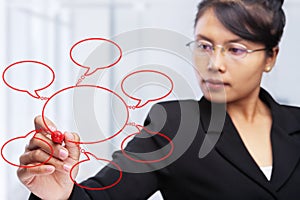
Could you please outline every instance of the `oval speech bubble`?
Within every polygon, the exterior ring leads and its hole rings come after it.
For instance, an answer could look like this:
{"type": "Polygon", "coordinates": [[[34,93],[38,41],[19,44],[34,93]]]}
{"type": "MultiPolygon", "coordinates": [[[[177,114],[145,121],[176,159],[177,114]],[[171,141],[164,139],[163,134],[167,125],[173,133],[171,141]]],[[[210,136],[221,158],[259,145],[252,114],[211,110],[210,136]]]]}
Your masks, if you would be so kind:
{"type": "MultiPolygon", "coordinates": [[[[53,156],[54,151],[52,146],[46,141],[40,138],[35,137],[36,133],[40,132],[42,130],[33,130],[26,134],[26,135],[13,138],[9,140],[2,146],[1,151],[1,155],[4,160],[9,164],[16,167],[23,168],[31,168],[43,165],[49,161],[53,156]],[[4,152],[7,147],[9,150],[9,145],[18,140],[23,140],[25,139],[33,133],[34,133],[34,135],[33,137],[47,144],[49,147],[51,151],[49,156],[44,162],[31,165],[20,165],[12,162],[5,157],[5,153],[4,152]]],[[[10,149],[10,150],[14,150],[12,149],[10,149]]]]}
{"type": "Polygon", "coordinates": [[[140,71],[136,71],[129,74],[122,80],[121,84],[121,88],[124,94],[130,98],[139,102],[135,105],[135,108],[140,108],[144,106],[150,102],[157,101],[162,99],[165,98],[172,93],[174,86],[174,84],[171,78],[165,74],[161,72],[154,70],[138,70],[140,71]],[[153,97],[146,99],[141,98],[143,97],[134,97],[133,94],[137,89],[146,85],[157,85],[159,84],[161,86],[168,87],[167,92],[158,96],[157,94],[153,94],[157,97],[153,97]]]}
{"type": "Polygon", "coordinates": [[[38,92],[47,88],[54,82],[55,76],[54,71],[49,66],[44,63],[38,61],[30,60],[25,60],[23,61],[19,61],[12,64],[7,67],[4,71],[2,75],[2,78],[5,84],[12,89],[18,91],[27,93],[34,98],[40,99],[41,98],[38,92]],[[43,74],[47,72],[50,78],[49,80],[43,79],[44,83],[41,83],[41,81],[34,83],[30,81],[29,80],[34,78],[34,75],[39,74],[43,74]],[[31,71],[35,73],[34,74],[30,74],[29,77],[25,77],[28,72],[29,68],[31,68],[31,71]],[[29,81],[24,81],[23,77],[28,78],[28,80],[29,81]],[[30,83],[30,85],[26,85],[26,84],[30,83]]]}
{"type": "MultiPolygon", "coordinates": [[[[66,104],[65,99],[71,98],[70,99],[71,102],[62,109],[66,111],[74,112],[72,105],[72,96],[75,93],[79,93],[80,97],[73,103],[77,103],[81,105],[81,109],[76,111],[81,114],[81,121],[85,123],[79,123],[75,124],[77,128],[82,128],[80,134],[82,141],[78,142],[74,141],[70,141],[79,144],[94,144],[107,141],[115,137],[122,132],[128,122],[129,118],[129,112],[128,107],[126,103],[118,94],[111,90],[100,86],[92,85],[79,85],[75,86],[71,86],[58,91],[48,98],[43,107],[42,112],[42,118],[48,132],[53,133],[46,123],[45,116],[50,116],[50,112],[46,115],[46,109],[49,105],[49,109],[51,112],[51,106],[50,101],[56,107],[55,100],[58,101],[62,98],[66,104]],[[118,102],[113,106],[121,106],[123,112],[118,114],[123,116],[121,123],[120,121],[114,122],[115,123],[113,128],[109,126],[104,126],[106,125],[103,121],[107,122],[106,114],[106,110],[110,111],[111,110],[107,104],[109,104],[103,100],[107,98],[101,98],[105,95],[109,95],[110,98],[118,102]],[[98,117],[99,118],[95,119],[90,116],[94,116],[96,110],[89,110],[85,104],[89,105],[92,104],[96,104],[99,106],[97,110],[98,117]],[[99,97],[95,102],[94,97],[99,97]],[[67,106],[70,106],[69,110],[68,110],[67,106]],[[103,134],[102,138],[98,138],[103,134]]],[[[68,119],[68,121],[72,121],[72,119],[68,119]]]]}
{"type": "Polygon", "coordinates": [[[155,163],[160,162],[170,157],[174,150],[174,144],[172,140],[167,136],[159,132],[155,132],[151,131],[140,125],[136,125],[136,126],[140,131],[137,132],[129,135],[122,141],[121,146],[121,150],[124,156],[131,160],[135,162],[142,163],[155,163]],[[124,144],[129,138],[133,136],[140,135],[142,130],[147,133],[151,135],[158,135],[166,140],[167,140],[170,145],[170,149],[167,155],[162,156],[163,153],[164,155],[165,150],[159,151],[150,152],[142,153],[134,153],[130,152],[131,156],[126,152],[124,148],[124,144]],[[144,159],[137,159],[135,158],[146,158],[144,159]]]}
{"type": "Polygon", "coordinates": [[[81,161],[80,161],[74,165],[72,167],[70,171],[70,177],[71,179],[74,183],[75,184],[80,187],[89,190],[105,190],[113,187],[119,183],[121,181],[123,173],[122,170],[119,165],[112,161],[106,159],[98,158],[96,156],[89,152],[83,152],[83,153],[86,157],[86,159],[81,161]],[[101,187],[95,187],[95,188],[82,185],[76,182],[72,176],[73,172],[73,170],[76,166],[89,161],[93,159],[97,159],[95,160],[103,161],[109,163],[109,164],[114,166],[114,169],[117,169],[119,172],[119,176],[117,180],[113,183],[109,185],[101,187]]]}
{"type": "Polygon", "coordinates": [[[96,72],[97,70],[109,68],[115,65],[121,60],[122,56],[122,51],[119,45],[116,43],[110,40],[103,38],[88,38],[79,41],[72,46],[70,50],[70,57],[73,62],[80,67],[85,68],[86,68],[86,70],[84,74],[84,76],[89,76],[96,72]],[[94,55],[90,55],[89,58],[91,62],[89,63],[81,64],[77,61],[74,58],[73,52],[75,48],[79,48],[79,45],[81,45],[84,43],[86,44],[92,41],[94,41],[101,42],[100,46],[97,47],[98,51],[93,51],[98,53],[94,55]],[[114,62],[111,61],[114,56],[114,52],[115,53],[118,52],[119,54],[114,62]]]}

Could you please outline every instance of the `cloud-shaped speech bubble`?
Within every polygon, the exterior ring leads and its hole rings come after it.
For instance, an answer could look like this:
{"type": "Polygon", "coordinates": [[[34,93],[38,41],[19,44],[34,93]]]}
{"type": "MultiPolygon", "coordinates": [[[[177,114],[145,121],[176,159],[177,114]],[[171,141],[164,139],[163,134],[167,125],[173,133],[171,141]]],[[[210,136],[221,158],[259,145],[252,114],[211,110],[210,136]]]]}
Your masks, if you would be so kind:
{"type": "Polygon", "coordinates": [[[30,60],[22,60],[24,61],[19,61],[12,64],[7,67],[2,74],[2,78],[5,84],[12,89],[18,91],[27,93],[34,98],[40,99],[41,97],[39,94],[39,92],[49,87],[53,82],[55,78],[54,72],[49,66],[44,63],[38,61],[30,60]],[[39,81],[38,82],[30,81],[29,80],[33,79],[36,74],[45,76],[50,78],[46,78],[39,81]]]}
{"type": "Polygon", "coordinates": [[[4,160],[9,164],[16,167],[25,168],[31,168],[43,165],[49,161],[53,156],[54,151],[52,146],[45,140],[42,139],[35,136],[36,134],[37,133],[41,131],[39,130],[33,130],[26,134],[26,135],[13,138],[9,140],[2,146],[1,151],[1,155],[4,160]],[[44,161],[43,162],[31,165],[22,165],[16,163],[19,161],[13,161],[8,159],[8,156],[6,156],[7,152],[13,152],[17,143],[17,142],[22,143],[26,141],[27,137],[31,136],[33,133],[33,137],[45,143],[49,146],[51,152],[50,153],[49,157],[44,161]]]}
{"type": "Polygon", "coordinates": [[[112,67],[118,63],[121,60],[122,56],[122,51],[119,45],[116,43],[110,40],[103,38],[88,38],[79,41],[72,46],[70,50],[70,57],[73,62],[80,67],[85,68],[86,70],[84,74],[84,76],[89,76],[96,72],[98,70],[104,69],[112,67]],[[91,42],[93,45],[97,44],[97,47],[89,57],[89,60],[83,64],[82,63],[81,65],[79,60],[74,58],[74,52],[76,48],[76,54],[83,54],[86,47],[87,48],[90,44],[91,46],[91,42]]]}
{"type": "Polygon", "coordinates": [[[129,135],[122,141],[121,146],[121,150],[124,156],[133,161],[139,163],[157,163],[162,161],[170,157],[174,150],[174,144],[172,140],[167,136],[162,133],[158,132],[155,132],[151,131],[144,127],[140,125],[136,125],[136,126],[140,131],[137,132],[129,135]],[[146,137],[154,136],[158,135],[159,136],[166,140],[168,145],[165,146],[159,150],[156,150],[152,152],[138,153],[130,152],[126,152],[124,148],[125,141],[134,136],[141,135],[142,131],[147,134],[150,135],[146,137]],[[142,159],[139,158],[144,158],[142,159]]]}
{"type": "MultiPolygon", "coordinates": [[[[70,141],[79,144],[94,144],[104,142],[113,138],[123,131],[127,124],[129,119],[129,111],[128,106],[124,100],[115,92],[107,88],[94,85],[78,85],[65,88],[58,91],[48,98],[43,107],[42,112],[42,118],[47,129],[51,134],[54,133],[47,125],[45,117],[51,115],[53,108],[63,101],[65,106],[60,110],[56,111],[56,114],[62,115],[66,112],[77,114],[81,117],[78,123],[75,119],[69,118],[64,122],[72,125],[71,129],[77,129],[71,131],[79,132],[81,138],[81,142],[70,141]],[[120,107],[118,120],[109,122],[107,118],[107,112],[112,110],[110,106],[120,107]],[[80,109],[74,110],[73,104],[81,104],[80,109]],[[78,94],[80,98],[73,99],[73,94],[78,94]],[[90,105],[95,105],[96,109],[90,108],[90,105]],[[110,99],[113,103],[105,100],[110,99]]],[[[63,124],[57,124],[59,125],[66,126],[63,124]]]]}
{"type": "Polygon", "coordinates": [[[70,177],[73,182],[78,186],[85,189],[90,190],[105,190],[113,187],[119,183],[121,181],[123,173],[121,168],[119,165],[112,161],[105,159],[96,157],[95,155],[89,152],[83,152],[83,153],[86,157],[87,158],[81,161],[80,161],[74,165],[72,167],[70,171],[70,177]],[[118,170],[119,172],[119,176],[117,180],[109,185],[101,187],[90,187],[82,185],[76,182],[72,175],[73,175],[73,171],[75,168],[77,166],[85,162],[89,162],[93,160],[93,159],[99,161],[103,161],[109,163],[113,168],[118,170]]]}
{"type": "Polygon", "coordinates": [[[134,100],[138,101],[138,102],[135,106],[135,108],[140,108],[144,106],[150,102],[157,101],[162,99],[165,98],[172,93],[174,86],[174,84],[171,78],[165,74],[161,72],[154,70],[138,70],[140,71],[136,71],[129,74],[122,80],[121,85],[122,90],[125,95],[134,100]],[[138,89],[139,91],[142,87],[149,86],[157,86],[157,85],[161,86],[167,89],[167,91],[159,92],[155,91],[154,94],[149,93],[153,91],[146,91],[148,92],[146,93],[151,95],[146,98],[144,97],[137,97],[139,96],[134,94],[138,89]],[[160,94],[157,93],[162,93],[160,94]]]}

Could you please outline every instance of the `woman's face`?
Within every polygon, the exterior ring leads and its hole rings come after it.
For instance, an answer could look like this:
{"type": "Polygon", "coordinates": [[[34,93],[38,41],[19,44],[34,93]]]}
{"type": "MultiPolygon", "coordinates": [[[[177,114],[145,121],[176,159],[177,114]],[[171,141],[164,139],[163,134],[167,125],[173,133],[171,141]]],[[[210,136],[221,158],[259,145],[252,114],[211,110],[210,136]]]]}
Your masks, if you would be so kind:
{"type": "MultiPolygon", "coordinates": [[[[194,54],[194,59],[199,75],[200,86],[204,96],[207,99],[214,102],[225,102],[230,103],[253,97],[257,97],[260,87],[261,80],[263,72],[269,67],[273,66],[276,59],[276,52],[273,57],[267,57],[265,51],[259,51],[247,54],[244,58],[238,59],[233,59],[232,57],[225,55],[224,51],[222,52],[221,47],[217,46],[215,50],[211,56],[198,55],[196,51],[194,54]]],[[[247,41],[234,34],[224,27],[214,14],[213,10],[209,9],[199,19],[195,28],[195,41],[207,41],[214,45],[228,46],[229,44],[236,43],[243,45],[250,50],[261,49],[265,48],[264,45],[247,41]]]]}

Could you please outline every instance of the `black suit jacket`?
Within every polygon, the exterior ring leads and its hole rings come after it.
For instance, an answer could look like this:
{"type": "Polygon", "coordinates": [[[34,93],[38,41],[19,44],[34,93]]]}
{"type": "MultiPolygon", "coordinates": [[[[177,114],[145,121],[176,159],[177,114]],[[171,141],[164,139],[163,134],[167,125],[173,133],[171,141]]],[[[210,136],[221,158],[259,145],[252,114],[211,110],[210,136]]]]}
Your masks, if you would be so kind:
{"type": "MultiPolygon", "coordinates": [[[[295,107],[278,105],[267,92],[261,89],[260,97],[270,108],[273,120],[271,131],[271,138],[273,154],[273,169],[271,178],[269,182],[248,152],[230,118],[225,112],[224,123],[222,117],[212,117],[212,108],[215,107],[220,110],[220,116],[223,108],[221,104],[212,104],[203,97],[199,102],[191,100],[166,102],[153,106],[145,122],[145,126],[148,132],[161,132],[173,140],[174,148],[171,155],[159,162],[141,163],[130,160],[119,151],[114,153],[113,157],[115,162],[125,169],[134,169],[130,172],[124,172],[121,181],[114,187],[101,191],[87,190],[75,185],[70,199],[129,200],[148,199],[155,191],[160,190],[164,199],[169,200],[185,199],[202,200],[224,199],[233,200],[267,200],[271,199],[290,200],[300,200],[300,109],[295,107]],[[213,149],[203,158],[199,158],[199,151],[207,134],[212,134],[218,138],[217,132],[222,122],[221,135],[213,149]],[[132,173],[138,171],[144,173],[132,173]],[[208,129],[213,130],[209,133],[208,129]]],[[[153,157],[135,156],[136,160],[153,160],[162,158],[170,152],[171,146],[166,138],[148,133],[144,130],[140,135],[127,144],[126,151],[139,153],[150,152],[160,149],[165,149],[153,157]],[[153,136],[145,138],[147,134],[153,136]]],[[[100,188],[112,184],[119,176],[119,172],[107,166],[95,176],[80,184],[92,188],[100,188]]],[[[35,195],[31,195],[30,199],[35,199],[35,195]]]]}

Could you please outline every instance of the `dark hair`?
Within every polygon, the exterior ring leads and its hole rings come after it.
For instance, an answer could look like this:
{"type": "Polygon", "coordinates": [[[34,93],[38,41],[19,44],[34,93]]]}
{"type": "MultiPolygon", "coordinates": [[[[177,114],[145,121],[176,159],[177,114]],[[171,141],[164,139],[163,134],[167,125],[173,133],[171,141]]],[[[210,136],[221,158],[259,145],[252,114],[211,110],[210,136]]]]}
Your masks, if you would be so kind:
{"type": "Polygon", "coordinates": [[[246,40],[263,44],[268,48],[271,54],[272,52],[272,48],[276,47],[281,39],[286,21],[284,12],[282,8],[284,0],[204,0],[198,4],[198,10],[195,21],[195,26],[202,15],[209,9],[213,9],[214,12],[219,21],[229,30],[233,33],[246,40]]]}

